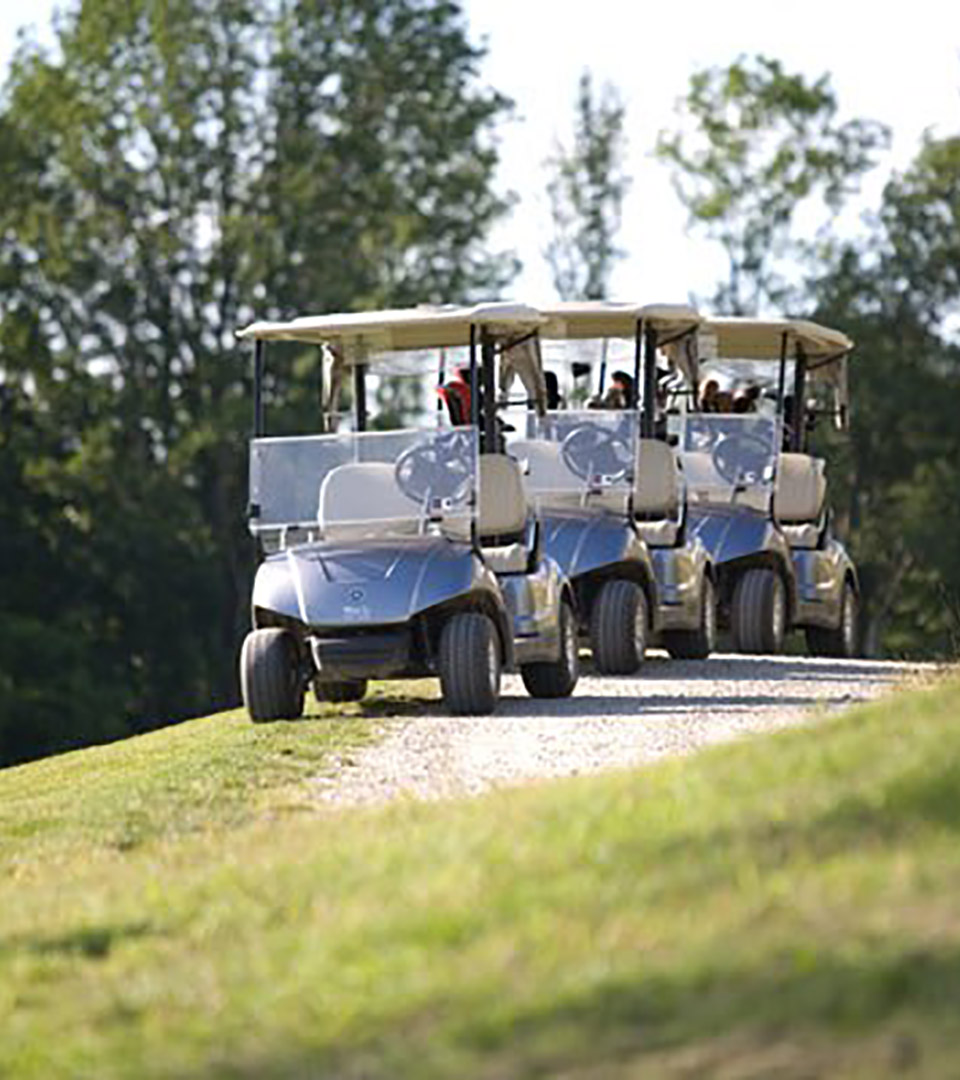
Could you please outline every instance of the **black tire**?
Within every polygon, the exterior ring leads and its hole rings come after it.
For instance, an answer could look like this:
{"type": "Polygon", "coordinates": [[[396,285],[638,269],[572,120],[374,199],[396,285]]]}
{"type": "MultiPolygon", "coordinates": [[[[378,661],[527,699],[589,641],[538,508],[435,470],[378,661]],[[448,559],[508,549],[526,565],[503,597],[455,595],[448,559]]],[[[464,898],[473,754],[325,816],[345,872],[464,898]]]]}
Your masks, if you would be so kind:
{"type": "Polygon", "coordinates": [[[500,645],[496,628],[491,618],[484,614],[475,612],[466,612],[452,615],[444,625],[441,634],[438,660],[442,695],[447,708],[453,713],[463,715],[485,715],[493,712],[499,699],[501,670],[500,645]]]}
{"type": "Polygon", "coordinates": [[[716,647],[716,599],[714,586],[709,577],[704,576],[701,594],[700,624],[695,630],[672,630],[663,632],[663,644],[673,659],[706,659],[716,647]]]}
{"type": "Polygon", "coordinates": [[[591,611],[589,632],[592,652],[597,671],[604,675],[632,674],[641,666],[645,653],[648,616],[646,597],[643,588],[634,582],[623,579],[615,579],[604,584],[596,596],[591,611]]]}
{"type": "Polygon", "coordinates": [[[299,718],[303,714],[305,688],[300,667],[297,644],[290,631],[274,628],[252,630],[244,640],[240,661],[240,677],[243,700],[252,721],[259,722],[299,718]]]}
{"type": "Polygon", "coordinates": [[[562,601],[559,614],[559,631],[561,650],[559,659],[554,662],[537,662],[521,666],[521,675],[525,688],[533,698],[559,698],[569,696],[575,687],[579,677],[579,647],[576,618],[569,602],[562,601]]]}
{"type": "Polygon", "coordinates": [[[772,568],[754,568],[744,572],[735,584],[730,613],[733,645],[736,652],[752,654],[777,654],[782,652],[787,624],[787,595],[783,577],[772,568]]]}
{"type": "Polygon", "coordinates": [[[814,656],[852,659],[859,655],[859,602],[852,583],[849,579],[844,582],[839,625],[835,628],[808,627],[804,630],[809,653],[814,656]]]}
{"type": "Polygon", "coordinates": [[[368,683],[366,679],[335,680],[321,681],[317,678],[312,685],[317,702],[343,703],[359,701],[366,695],[368,683]]]}

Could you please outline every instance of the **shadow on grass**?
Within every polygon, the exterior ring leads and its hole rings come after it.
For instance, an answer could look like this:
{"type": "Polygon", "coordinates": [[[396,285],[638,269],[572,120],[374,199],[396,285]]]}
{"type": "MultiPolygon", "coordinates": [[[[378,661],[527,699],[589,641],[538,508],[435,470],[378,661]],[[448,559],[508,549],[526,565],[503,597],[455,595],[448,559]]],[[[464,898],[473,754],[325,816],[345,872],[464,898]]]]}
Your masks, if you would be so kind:
{"type": "Polygon", "coordinates": [[[770,875],[800,859],[816,862],[890,849],[921,850],[926,838],[938,833],[960,833],[960,762],[946,760],[936,769],[918,774],[901,775],[885,784],[879,782],[869,795],[849,793],[827,809],[781,821],[753,816],[729,826],[719,826],[696,833],[684,832],[653,843],[642,836],[626,836],[615,856],[621,863],[671,866],[673,872],[648,882],[647,901],[654,904],[680,903],[692,892],[702,894],[728,886],[737,887],[738,877],[748,865],[752,875],[770,875]]]}
{"type": "MultiPolygon", "coordinates": [[[[926,1036],[948,1035],[955,1022],[960,969],[960,950],[904,949],[850,956],[820,951],[808,942],[744,965],[733,952],[671,971],[646,970],[639,955],[633,972],[586,982],[582,989],[557,995],[546,1003],[524,1007],[512,1003],[509,990],[480,992],[466,988],[422,1005],[419,1011],[384,1019],[358,1018],[365,1035],[297,1050],[286,1046],[273,1056],[220,1062],[220,1069],[206,1067],[192,1076],[273,1077],[441,1077],[634,1076],[649,1054],[661,1062],[673,1052],[701,1051],[722,1041],[733,1046],[744,1076],[771,1075],[751,1068],[751,1056],[767,1056],[771,1045],[813,1042],[821,1047],[819,1065],[804,1054],[796,1072],[776,1072],[777,1076],[832,1077],[829,1048],[887,1036],[892,1021],[903,1017],[926,1036]]],[[[882,1075],[900,1075],[921,1057],[921,1043],[911,1036],[906,1061],[902,1036],[888,1042],[891,1069],[882,1075]]],[[[681,1069],[652,1075],[713,1075],[681,1069]]]]}
{"type": "Polygon", "coordinates": [[[158,931],[148,922],[133,922],[113,925],[94,925],[81,927],[58,935],[16,935],[0,942],[0,954],[11,954],[17,952],[25,952],[43,956],[77,956],[86,959],[106,959],[118,944],[157,935],[158,931]]]}

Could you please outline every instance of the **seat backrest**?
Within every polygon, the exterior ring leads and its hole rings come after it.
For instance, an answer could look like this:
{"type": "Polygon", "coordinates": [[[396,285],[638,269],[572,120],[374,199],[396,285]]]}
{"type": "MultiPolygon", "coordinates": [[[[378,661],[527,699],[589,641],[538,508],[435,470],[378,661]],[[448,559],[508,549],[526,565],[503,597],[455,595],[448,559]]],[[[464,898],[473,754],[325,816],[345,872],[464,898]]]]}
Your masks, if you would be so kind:
{"type": "Polygon", "coordinates": [[[505,454],[482,454],[479,459],[479,492],[478,535],[482,542],[483,538],[516,536],[523,531],[527,520],[528,508],[519,463],[505,454]]]}
{"type": "Polygon", "coordinates": [[[820,517],[826,492],[825,461],[808,455],[797,453],[782,453],[779,460],[774,495],[774,516],[776,520],[787,523],[814,522],[820,517]]]}
{"type": "Polygon", "coordinates": [[[563,460],[560,445],[555,442],[544,440],[516,440],[509,444],[510,455],[527,467],[525,473],[527,485],[534,492],[541,493],[576,492],[584,483],[571,471],[563,460]]]}
{"type": "Polygon", "coordinates": [[[706,493],[723,482],[719,476],[710,453],[703,451],[685,451],[682,455],[683,471],[689,490],[706,493]]]}
{"type": "Polygon", "coordinates": [[[679,510],[680,498],[679,467],[675,453],[667,443],[657,439],[639,439],[638,444],[638,460],[636,469],[633,502],[635,515],[648,518],[674,517],[679,510]]]}
{"type": "Polygon", "coordinates": [[[380,529],[386,532],[416,533],[422,515],[420,505],[402,493],[396,482],[393,464],[378,462],[346,463],[333,469],[325,476],[320,488],[318,520],[324,535],[351,535],[375,533],[380,529]]]}

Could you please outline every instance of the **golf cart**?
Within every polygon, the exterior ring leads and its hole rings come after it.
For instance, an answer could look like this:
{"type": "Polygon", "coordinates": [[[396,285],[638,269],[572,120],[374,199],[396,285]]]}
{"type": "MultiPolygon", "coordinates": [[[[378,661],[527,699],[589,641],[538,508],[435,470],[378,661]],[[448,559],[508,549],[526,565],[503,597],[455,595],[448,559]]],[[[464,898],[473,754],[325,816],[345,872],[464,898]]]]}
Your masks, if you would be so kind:
{"type": "Polygon", "coordinates": [[[703,658],[712,651],[715,634],[715,604],[710,557],[701,542],[687,535],[682,479],[676,455],[664,440],[655,438],[656,357],[664,349],[681,363],[700,320],[694,309],[683,306],[574,302],[543,309],[548,321],[541,331],[542,356],[549,370],[580,372],[601,369],[601,387],[607,366],[622,365],[627,382],[644,389],[639,407],[634,394],[617,408],[553,409],[544,416],[530,416],[525,438],[512,441],[510,451],[523,465],[527,489],[543,514],[545,547],[574,585],[582,633],[588,637],[598,671],[605,673],[632,673],[641,664],[648,639],[655,634],[674,657],[703,658]]]}
{"type": "Polygon", "coordinates": [[[300,716],[308,683],[320,700],[360,700],[369,678],[439,676],[444,702],[455,713],[489,713],[497,706],[501,671],[518,669],[530,694],[545,697],[571,694],[579,674],[573,592],[554,562],[542,553],[536,516],[529,511],[517,464],[498,450],[495,392],[498,365],[520,376],[529,397],[543,409],[545,392],[536,357],[537,311],[516,304],[486,304],[468,308],[431,308],[297,318],[289,322],[259,322],[239,332],[239,338],[254,341],[254,432],[250,455],[250,527],[265,554],[252,587],[252,630],[244,641],[239,665],[243,698],[252,720],[261,721],[300,716]],[[436,371],[440,352],[467,368],[472,397],[469,424],[444,429],[368,431],[367,381],[397,357],[429,376],[436,371]],[[266,345],[286,341],[321,349],[321,408],[319,434],[272,438],[265,435],[264,376],[266,345]],[[340,389],[352,385],[353,430],[334,431],[340,389]]]}
{"type": "Polygon", "coordinates": [[[803,627],[811,654],[842,657],[856,656],[859,588],[855,566],[833,533],[826,498],[825,462],[808,452],[808,433],[817,415],[829,414],[841,429],[847,418],[846,361],[853,344],[844,334],[803,320],[719,318],[703,322],[699,337],[695,405],[682,417],[681,448],[690,497],[689,530],[709,548],[717,567],[721,621],[729,626],[735,650],[750,653],[779,653],[789,627],[803,627]],[[720,390],[746,383],[745,391],[720,390]],[[811,398],[819,395],[821,408],[811,398]]]}

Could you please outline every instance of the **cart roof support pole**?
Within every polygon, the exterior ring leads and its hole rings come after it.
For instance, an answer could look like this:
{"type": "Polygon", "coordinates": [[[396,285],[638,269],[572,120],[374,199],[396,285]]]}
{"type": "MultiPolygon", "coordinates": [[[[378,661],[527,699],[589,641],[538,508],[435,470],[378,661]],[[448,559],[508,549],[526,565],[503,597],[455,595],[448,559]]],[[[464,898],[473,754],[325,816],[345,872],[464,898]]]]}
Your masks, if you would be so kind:
{"type": "Polygon", "coordinates": [[[356,430],[361,433],[367,430],[366,370],[366,365],[357,363],[354,367],[354,387],[356,430]]]}
{"type": "MultiPolygon", "coordinates": [[[[657,334],[656,329],[651,326],[644,329],[644,341],[643,393],[640,437],[649,439],[654,437],[656,408],[656,356],[657,334]]],[[[639,392],[639,387],[635,387],[635,393],[639,392]]]]}
{"type": "Polygon", "coordinates": [[[265,356],[265,342],[261,339],[256,339],[254,347],[253,382],[253,434],[256,439],[263,436],[265,428],[265,415],[263,393],[264,364],[265,356]]]}
{"type": "Polygon", "coordinates": [[[791,436],[791,450],[802,453],[806,451],[806,408],[805,393],[806,371],[806,357],[802,346],[798,344],[796,362],[793,396],[794,429],[791,436]]]}
{"type": "Polygon", "coordinates": [[[497,453],[496,410],[496,365],[494,340],[484,332],[481,336],[482,386],[482,407],[483,411],[481,441],[481,453],[497,453]]]}
{"type": "Polygon", "coordinates": [[[318,347],[318,396],[319,418],[319,433],[322,434],[326,433],[326,427],[325,404],[324,395],[325,391],[324,382],[324,348],[322,345],[318,347]]]}
{"type": "Polygon", "coordinates": [[[781,334],[781,345],[779,361],[778,386],[777,397],[777,415],[783,419],[783,414],[785,398],[787,353],[788,343],[788,334],[786,331],[781,334]]]}
{"type": "Polygon", "coordinates": [[[470,331],[470,410],[469,423],[479,430],[480,424],[480,386],[477,357],[477,324],[471,324],[470,331]]]}

